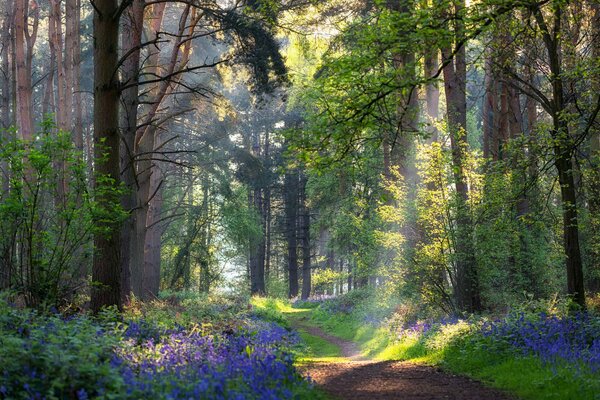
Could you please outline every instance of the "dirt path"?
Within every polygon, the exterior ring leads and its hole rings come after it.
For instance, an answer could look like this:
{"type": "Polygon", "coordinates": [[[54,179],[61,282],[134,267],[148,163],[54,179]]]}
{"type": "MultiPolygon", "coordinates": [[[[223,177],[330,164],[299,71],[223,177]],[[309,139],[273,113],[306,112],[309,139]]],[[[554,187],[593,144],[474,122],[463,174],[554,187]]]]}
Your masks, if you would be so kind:
{"type": "Polygon", "coordinates": [[[321,388],[335,399],[346,400],[381,400],[396,399],[409,400],[413,399],[426,400],[438,399],[463,400],[515,400],[511,396],[496,390],[484,387],[481,383],[467,378],[446,373],[437,368],[404,362],[390,361],[377,361],[369,360],[362,356],[356,344],[328,334],[318,328],[296,320],[293,325],[340,347],[342,354],[348,360],[340,362],[314,362],[302,366],[301,370],[312,378],[321,388]]]}

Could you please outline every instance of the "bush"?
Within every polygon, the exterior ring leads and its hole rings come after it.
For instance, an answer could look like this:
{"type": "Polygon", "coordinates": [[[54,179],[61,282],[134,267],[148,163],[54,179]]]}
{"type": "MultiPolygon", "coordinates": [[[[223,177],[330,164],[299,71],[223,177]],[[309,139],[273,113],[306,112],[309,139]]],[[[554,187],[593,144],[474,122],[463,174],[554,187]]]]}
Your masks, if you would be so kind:
{"type": "Polygon", "coordinates": [[[56,130],[50,121],[46,121],[33,141],[11,139],[0,141],[0,165],[4,166],[3,177],[9,177],[0,191],[0,287],[13,289],[27,306],[56,305],[70,302],[78,289],[87,282],[89,269],[92,258],[92,234],[101,232],[98,227],[100,222],[105,225],[110,221],[118,221],[122,216],[119,204],[120,189],[108,183],[101,185],[102,177],[97,177],[97,192],[115,199],[108,209],[102,209],[95,204],[87,185],[87,166],[80,151],[76,149],[68,133],[56,130]]]}

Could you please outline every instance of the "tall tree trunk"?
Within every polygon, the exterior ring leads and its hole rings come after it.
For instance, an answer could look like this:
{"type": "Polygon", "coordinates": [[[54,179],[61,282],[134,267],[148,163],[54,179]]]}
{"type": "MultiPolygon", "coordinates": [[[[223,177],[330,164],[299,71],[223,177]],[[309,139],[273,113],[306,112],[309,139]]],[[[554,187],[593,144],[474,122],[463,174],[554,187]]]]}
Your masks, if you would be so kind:
{"type": "Polygon", "coordinates": [[[132,234],[135,228],[137,214],[134,210],[136,202],[136,180],[133,155],[135,138],[138,120],[140,56],[143,29],[144,5],[145,0],[134,0],[125,14],[122,25],[121,42],[122,54],[130,54],[123,62],[123,80],[129,87],[123,90],[121,97],[122,109],[121,122],[122,138],[120,148],[120,166],[122,180],[128,190],[122,197],[122,205],[125,211],[130,212],[130,217],[125,221],[121,230],[121,254],[122,296],[125,301],[129,297],[131,290],[131,274],[130,265],[132,249],[138,241],[132,234]]]}
{"type": "MultiPolygon", "coordinates": [[[[266,293],[265,288],[265,281],[264,277],[265,267],[265,246],[264,217],[263,196],[264,184],[262,183],[264,176],[257,176],[253,186],[252,199],[252,206],[259,215],[260,219],[261,231],[260,237],[255,240],[251,247],[251,261],[250,270],[251,292],[253,294],[263,295],[266,293]]],[[[261,156],[260,135],[257,131],[253,136],[252,153],[256,160],[260,160],[261,156]]]]}
{"type": "Polygon", "coordinates": [[[496,102],[497,79],[494,75],[493,70],[492,50],[487,50],[485,57],[485,65],[484,74],[485,72],[484,84],[485,90],[483,102],[483,154],[486,159],[490,159],[497,160],[496,137],[496,122],[497,117],[496,102]]]}
{"type": "Polygon", "coordinates": [[[201,255],[199,258],[200,269],[199,274],[199,290],[203,293],[209,293],[210,289],[210,278],[209,246],[210,244],[209,235],[210,230],[209,225],[210,218],[209,213],[209,198],[210,194],[209,189],[209,183],[208,176],[204,173],[202,180],[202,194],[203,192],[202,203],[200,213],[202,220],[205,222],[200,230],[201,235],[200,239],[201,251],[201,255]]]}
{"type": "MultiPolygon", "coordinates": [[[[439,104],[440,92],[437,81],[432,80],[426,84],[426,114],[428,118],[428,122],[432,124],[431,128],[429,130],[431,134],[430,140],[433,142],[437,142],[439,133],[435,124],[439,118],[439,104]]],[[[424,71],[427,79],[432,79],[437,74],[439,66],[438,58],[439,50],[434,47],[433,49],[426,51],[424,63],[424,71]]]]}
{"type": "MultiPolygon", "coordinates": [[[[142,128],[136,128],[136,133],[134,145],[136,184],[134,188],[136,198],[133,216],[133,228],[130,252],[131,256],[130,264],[131,278],[131,287],[134,294],[138,297],[143,298],[144,251],[146,239],[146,225],[150,198],[152,194],[150,190],[150,178],[153,171],[152,155],[155,148],[154,144],[156,129],[155,121],[156,113],[169,86],[167,82],[162,82],[151,91],[148,109],[143,119],[142,128]]],[[[151,32],[160,32],[166,3],[157,3],[152,6],[150,28],[151,32]]],[[[153,50],[148,57],[148,63],[153,74],[160,76],[158,51],[153,50]]],[[[170,61],[173,69],[174,69],[174,60],[170,61]]],[[[178,52],[178,48],[174,48],[173,53],[178,52]]]]}
{"type": "MultiPolygon", "coordinates": [[[[13,2],[9,0],[5,7],[4,12],[1,16],[0,37],[0,137],[0,141],[9,140],[11,135],[8,130],[12,123],[10,114],[11,84],[10,82],[13,77],[11,73],[10,63],[11,37],[11,28],[14,17],[11,10],[13,2]]],[[[12,283],[12,266],[10,261],[2,262],[0,265],[0,289],[9,289],[12,283]]],[[[2,161],[0,164],[0,172],[1,190],[0,194],[4,198],[8,193],[10,189],[10,175],[8,162],[2,161]]],[[[3,259],[10,259],[9,254],[11,246],[6,246],[5,253],[1,255],[3,259]]]]}
{"type": "MultiPolygon", "coordinates": [[[[596,293],[600,292],[600,129],[596,127],[591,130],[589,141],[591,165],[590,170],[589,201],[589,211],[591,218],[591,243],[590,266],[590,282],[589,286],[590,290],[596,293]]],[[[591,26],[593,27],[592,36],[592,59],[596,60],[600,60],[600,2],[596,1],[589,1],[592,12],[591,26]]],[[[595,93],[600,93],[600,71],[597,66],[593,75],[592,88],[595,93]]]]}
{"type": "Polygon", "coordinates": [[[65,24],[64,47],[65,50],[63,59],[65,75],[65,117],[66,127],[74,139],[73,129],[73,107],[74,103],[73,90],[75,80],[74,69],[74,63],[77,41],[76,37],[79,33],[76,14],[80,13],[76,6],[77,0],[65,0],[65,24]]]}
{"type": "Polygon", "coordinates": [[[83,132],[83,108],[81,90],[81,34],[80,30],[81,22],[81,0],[75,0],[74,6],[75,8],[73,17],[75,20],[73,29],[75,30],[74,37],[73,60],[72,58],[73,68],[73,124],[73,129],[72,133],[74,138],[74,142],[77,149],[83,152],[84,147],[83,132]]]}
{"type": "MultiPolygon", "coordinates": [[[[29,141],[33,138],[33,133],[34,123],[32,111],[32,72],[29,52],[32,50],[31,37],[28,26],[29,15],[28,6],[29,4],[27,0],[15,0],[15,46],[16,92],[18,123],[19,134],[22,139],[29,141]]],[[[37,9],[37,3],[32,3],[35,8],[37,9]]]]}
{"type": "Polygon", "coordinates": [[[51,37],[51,45],[54,51],[53,52],[56,58],[56,83],[57,91],[56,112],[57,124],[58,128],[65,131],[69,129],[67,122],[66,111],[67,102],[65,64],[63,49],[64,44],[63,40],[62,21],[61,0],[50,0],[51,8],[49,16],[49,34],[51,37]]]}
{"type": "Polygon", "coordinates": [[[306,186],[308,180],[305,173],[303,173],[300,182],[300,201],[301,205],[300,220],[302,247],[302,288],[301,297],[304,301],[310,297],[312,287],[311,278],[311,257],[310,234],[310,215],[307,203],[306,186]]]}
{"type": "Polygon", "coordinates": [[[555,162],[561,188],[561,197],[563,217],[563,245],[566,258],[567,288],[568,293],[580,307],[585,308],[585,297],[582,260],[579,239],[579,226],[575,180],[573,162],[574,143],[569,131],[569,127],[563,116],[568,112],[563,83],[563,74],[561,62],[562,49],[561,42],[561,23],[563,16],[563,10],[562,6],[555,6],[551,17],[554,29],[550,31],[541,9],[537,7],[533,11],[537,23],[541,30],[548,57],[550,72],[550,82],[552,90],[552,97],[551,102],[553,109],[551,115],[553,122],[552,134],[554,142],[553,146],[555,162]]]}
{"type": "MultiPolygon", "coordinates": [[[[8,2],[4,14],[1,16],[2,20],[0,28],[0,140],[6,140],[10,139],[10,134],[7,129],[12,125],[11,116],[11,79],[13,79],[10,65],[11,47],[10,45],[12,41],[11,34],[11,27],[14,20],[11,6],[14,2],[8,2]]],[[[9,189],[9,181],[10,179],[7,162],[2,162],[0,166],[2,193],[7,193],[9,189]]]]}
{"type": "Polygon", "coordinates": [[[267,127],[265,134],[264,157],[265,174],[264,199],[262,211],[263,219],[263,228],[265,236],[265,282],[269,283],[271,264],[271,188],[272,180],[270,146],[270,137],[269,130],[267,127]]]}
{"type": "MultiPolygon", "coordinates": [[[[144,247],[144,257],[142,281],[142,299],[148,300],[157,298],[160,287],[161,244],[162,229],[159,223],[161,216],[163,201],[163,176],[162,172],[158,166],[154,166],[154,170],[150,177],[150,189],[152,198],[149,201],[149,207],[147,215],[145,240],[144,247]]],[[[163,143],[160,134],[155,137],[156,146],[160,146],[163,143]]]]}
{"type": "MultiPolygon", "coordinates": [[[[478,277],[474,253],[473,230],[469,206],[469,189],[465,172],[465,153],[467,149],[466,92],[466,55],[465,46],[461,45],[464,40],[464,26],[459,17],[455,19],[455,32],[456,42],[459,46],[453,59],[450,48],[442,48],[442,57],[447,63],[443,70],[448,124],[451,142],[454,181],[456,189],[456,223],[457,227],[455,249],[456,281],[455,293],[458,309],[470,312],[477,312],[482,310],[478,277]]],[[[464,0],[454,0],[455,14],[461,14],[464,8],[464,0]]]]}
{"type": "MultiPolygon", "coordinates": [[[[112,180],[116,186],[120,181],[119,134],[119,94],[116,70],[118,61],[119,35],[119,19],[117,15],[119,7],[117,0],[96,0],[94,15],[94,119],[95,169],[96,176],[112,180]]],[[[117,224],[97,221],[106,231],[95,235],[94,241],[95,249],[93,260],[92,278],[94,285],[92,289],[91,305],[93,312],[98,312],[102,307],[115,305],[121,308],[120,233],[117,224]]],[[[111,209],[111,195],[96,191],[96,201],[101,208],[111,209]]],[[[96,177],[96,186],[102,185],[96,177]]]]}
{"type": "MultiPolygon", "coordinates": [[[[68,85],[65,70],[65,61],[63,53],[62,19],[61,4],[61,0],[50,0],[51,7],[48,20],[49,27],[48,28],[50,42],[51,54],[54,58],[52,67],[56,69],[56,78],[57,96],[55,104],[56,120],[58,128],[63,131],[67,131],[71,128],[67,121],[67,106],[68,102],[66,89],[68,85]]],[[[66,167],[63,159],[55,161],[55,167],[59,172],[59,181],[57,185],[56,203],[60,205],[64,204],[65,200],[65,196],[68,191],[65,171],[66,167]]]]}
{"type": "Polygon", "coordinates": [[[291,299],[298,295],[298,269],[297,246],[297,230],[296,226],[298,210],[298,174],[296,169],[291,170],[287,169],[284,180],[284,197],[285,217],[286,227],[285,232],[287,248],[287,262],[289,289],[288,294],[291,299]]]}
{"type": "MultiPolygon", "coordinates": [[[[151,166],[147,216],[146,217],[146,232],[144,246],[144,258],[142,282],[143,299],[157,298],[160,285],[161,248],[162,227],[158,223],[161,217],[163,204],[164,178],[162,168],[165,164],[154,154],[151,166]]],[[[198,20],[196,9],[187,4],[180,17],[178,34],[175,39],[176,41],[172,49],[170,61],[167,67],[167,76],[186,67],[190,57],[192,40],[186,40],[193,35],[198,20]]],[[[171,109],[174,105],[170,97],[175,86],[174,79],[170,78],[160,83],[157,95],[154,99],[150,113],[146,117],[146,121],[151,123],[143,134],[153,138],[152,153],[160,151],[165,143],[164,132],[159,132],[157,128],[169,120],[169,116],[157,121],[152,121],[162,104],[167,109],[171,109]]],[[[145,157],[151,157],[150,153],[145,157]]]]}

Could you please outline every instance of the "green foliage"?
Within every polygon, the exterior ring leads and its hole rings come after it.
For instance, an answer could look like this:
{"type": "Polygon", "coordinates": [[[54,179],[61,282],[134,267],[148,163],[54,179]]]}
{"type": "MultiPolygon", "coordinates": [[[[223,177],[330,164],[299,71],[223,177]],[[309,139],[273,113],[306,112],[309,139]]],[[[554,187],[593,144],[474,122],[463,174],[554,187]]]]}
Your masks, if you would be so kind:
{"type": "Polygon", "coordinates": [[[70,134],[56,130],[50,121],[46,121],[41,132],[30,142],[6,138],[0,145],[0,161],[7,166],[6,175],[8,180],[0,194],[0,252],[6,281],[28,305],[57,304],[72,299],[75,289],[83,285],[86,279],[92,251],[91,241],[92,235],[104,233],[108,225],[114,226],[123,219],[124,215],[119,206],[120,189],[98,176],[97,192],[92,195],[87,186],[87,167],[82,155],[73,145],[70,134]],[[103,196],[109,200],[99,207],[96,199],[103,196]]]}
{"type": "MultiPolygon", "coordinates": [[[[0,362],[3,366],[3,372],[0,376],[0,396],[13,399],[45,398],[52,399],[82,399],[93,398],[124,399],[153,398],[162,399],[191,397],[193,393],[201,398],[259,398],[271,388],[279,389],[284,388],[281,392],[298,399],[323,398],[293,367],[291,350],[296,338],[285,329],[258,319],[248,311],[248,303],[240,299],[219,299],[185,293],[168,293],[169,299],[143,304],[134,302],[122,315],[114,308],[106,308],[94,319],[84,315],[63,316],[58,314],[43,314],[28,310],[18,310],[0,299],[0,362]],[[285,369],[286,373],[264,374],[265,368],[273,372],[276,368],[285,369]]],[[[283,397],[270,391],[269,397],[283,397]]]]}
{"type": "Polygon", "coordinates": [[[118,341],[118,337],[113,335],[96,336],[97,330],[102,328],[85,315],[65,323],[59,315],[42,315],[32,311],[17,310],[0,300],[0,361],[4,367],[0,385],[24,387],[25,389],[21,398],[28,398],[26,387],[38,387],[39,382],[46,381],[47,392],[43,394],[49,399],[77,398],[73,388],[83,389],[94,393],[98,380],[102,381],[108,390],[119,392],[123,387],[123,380],[109,364],[111,351],[118,341]],[[47,376],[28,375],[23,373],[23,365],[28,366],[30,371],[47,371],[47,376]],[[14,326],[19,326],[22,334],[15,334],[14,326]],[[12,381],[6,383],[7,378],[12,381]]]}
{"type": "Polygon", "coordinates": [[[261,297],[255,296],[251,298],[252,312],[260,318],[267,321],[274,322],[285,327],[289,327],[289,323],[286,317],[282,313],[291,309],[291,305],[287,300],[271,298],[272,297],[261,297]]]}
{"type": "Polygon", "coordinates": [[[262,235],[262,227],[258,211],[252,208],[248,207],[246,190],[242,187],[235,191],[233,196],[227,200],[222,209],[223,219],[223,223],[230,241],[237,249],[240,253],[244,253],[248,249],[249,242],[253,242],[259,239],[262,235]]]}
{"type": "Polygon", "coordinates": [[[324,293],[326,288],[334,287],[333,285],[341,281],[347,280],[348,275],[346,272],[331,270],[333,269],[321,269],[313,272],[311,280],[315,293],[324,293]]]}

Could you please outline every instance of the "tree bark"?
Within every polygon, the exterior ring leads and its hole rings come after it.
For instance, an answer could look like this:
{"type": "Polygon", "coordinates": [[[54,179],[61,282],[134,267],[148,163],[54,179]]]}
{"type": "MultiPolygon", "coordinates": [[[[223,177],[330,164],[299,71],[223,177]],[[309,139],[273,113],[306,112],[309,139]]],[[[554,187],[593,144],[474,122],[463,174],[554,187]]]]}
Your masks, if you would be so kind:
{"type": "MultiPolygon", "coordinates": [[[[265,271],[265,245],[264,218],[263,195],[264,185],[263,183],[264,177],[257,174],[252,193],[251,205],[259,215],[260,219],[261,233],[260,237],[251,244],[250,267],[250,272],[251,294],[262,295],[266,294],[264,273],[265,271]]],[[[254,157],[259,160],[261,156],[260,151],[260,134],[256,132],[253,139],[252,152],[254,157]]]]}
{"type": "MultiPolygon", "coordinates": [[[[119,153],[119,94],[116,70],[118,61],[119,33],[119,20],[116,16],[119,8],[117,0],[95,0],[93,37],[94,37],[94,132],[96,187],[103,183],[98,183],[100,176],[110,179],[115,185],[120,182],[119,153]]],[[[94,241],[95,249],[93,260],[92,278],[94,285],[92,289],[91,306],[93,311],[98,312],[103,306],[114,306],[121,307],[120,234],[117,224],[96,222],[107,231],[95,235],[94,241]]],[[[111,197],[97,193],[95,199],[99,207],[107,209],[111,207],[111,197]]]]}
{"type": "MultiPolygon", "coordinates": [[[[21,139],[29,141],[32,140],[34,124],[32,109],[32,77],[31,53],[35,39],[35,35],[30,35],[28,25],[29,15],[28,6],[29,4],[27,0],[15,0],[15,55],[16,77],[16,92],[18,123],[18,127],[21,139]]],[[[31,3],[34,8],[34,17],[37,21],[37,3],[31,3]]]]}
{"type": "MultiPolygon", "coordinates": [[[[150,196],[150,177],[153,170],[152,155],[155,147],[154,143],[156,127],[153,123],[157,111],[168,87],[168,83],[164,82],[151,90],[151,98],[147,100],[151,103],[143,119],[142,128],[136,128],[134,145],[136,180],[136,186],[131,188],[135,193],[136,198],[132,224],[134,229],[132,233],[130,269],[131,273],[131,287],[134,294],[141,299],[144,295],[143,282],[145,245],[146,241],[146,227],[150,196]]],[[[154,32],[160,32],[165,11],[165,3],[157,3],[152,6],[150,28],[154,32]]],[[[152,69],[152,73],[160,76],[158,51],[154,51],[148,57],[148,63],[152,69]]],[[[178,47],[172,51],[178,53],[178,47]]]]}
{"type": "Polygon", "coordinates": [[[82,114],[80,82],[80,68],[81,54],[80,31],[80,0],[65,0],[65,52],[64,63],[66,82],[65,90],[67,103],[65,104],[66,112],[66,122],[76,148],[83,150],[83,145],[82,130],[81,126],[82,118],[82,114]]]}
{"type": "Polygon", "coordinates": [[[583,269],[579,239],[579,227],[576,190],[573,163],[573,156],[574,146],[567,122],[563,118],[564,114],[568,111],[563,84],[563,74],[561,62],[561,23],[563,16],[563,10],[561,6],[556,6],[551,17],[553,21],[553,31],[550,31],[540,8],[533,10],[536,21],[541,30],[548,57],[550,72],[550,82],[552,90],[551,104],[553,108],[551,114],[553,125],[552,135],[554,142],[554,163],[558,173],[561,190],[561,197],[563,217],[563,245],[566,258],[567,286],[567,292],[581,308],[586,308],[583,273],[583,269]]]}
{"type": "MultiPolygon", "coordinates": [[[[10,134],[7,129],[12,125],[11,116],[11,79],[13,79],[10,66],[11,32],[12,21],[14,20],[12,13],[12,6],[13,2],[8,2],[5,12],[2,16],[2,20],[0,28],[0,140],[6,140],[10,139],[10,134]]],[[[9,189],[9,179],[8,165],[5,161],[0,164],[0,169],[2,185],[2,193],[7,193],[9,189]]]]}
{"type": "MultiPolygon", "coordinates": [[[[456,191],[456,231],[455,252],[456,280],[455,295],[458,309],[469,312],[480,312],[482,308],[473,241],[473,229],[469,206],[469,189],[465,172],[465,153],[468,146],[467,142],[466,93],[466,55],[465,46],[461,45],[453,58],[449,48],[442,48],[442,57],[448,63],[443,69],[448,125],[450,134],[454,180],[456,191]]],[[[464,27],[459,17],[455,19],[455,39],[457,44],[464,42],[464,27]]],[[[454,4],[454,10],[457,15],[461,13],[465,6],[463,0],[456,0],[454,4]]]]}
{"type": "Polygon", "coordinates": [[[285,231],[287,247],[287,258],[288,280],[289,285],[288,294],[291,299],[298,295],[298,269],[297,246],[297,230],[296,226],[298,210],[298,174],[296,170],[293,170],[287,170],[285,175],[284,182],[285,219],[286,223],[286,229],[285,231]]]}
{"type": "Polygon", "coordinates": [[[306,186],[308,180],[304,172],[301,178],[299,191],[300,195],[301,210],[300,221],[302,244],[302,258],[303,262],[302,269],[302,288],[301,297],[304,301],[309,298],[312,290],[311,277],[311,257],[310,234],[310,215],[307,203],[306,186]]]}
{"type": "MultiPolygon", "coordinates": [[[[591,165],[590,169],[589,202],[589,211],[591,218],[591,235],[590,280],[589,289],[594,292],[600,292],[600,128],[594,127],[590,133],[589,144],[591,165]]],[[[596,1],[590,1],[592,12],[591,26],[593,27],[592,36],[592,59],[600,60],[600,2],[596,1]]],[[[592,83],[592,88],[595,93],[600,93],[600,72],[597,66],[592,83]]]]}
{"type": "MultiPolygon", "coordinates": [[[[144,247],[144,259],[142,281],[142,299],[147,300],[156,299],[159,293],[160,286],[161,242],[162,230],[159,222],[162,210],[163,200],[163,176],[158,166],[154,166],[154,170],[150,177],[150,189],[152,198],[147,202],[149,204],[146,223],[146,231],[144,247]]],[[[160,133],[155,139],[156,146],[160,146],[162,142],[160,133]]]]}
{"type": "MultiPolygon", "coordinates": [[[[437,81],[429,81],[426,86],[426,111],[429,123],[433,125],[429,129],[431,136],[430,140],[433,142],[437,142],[439,133],[435,124],[439,118],[439,105],[440,91],[437,81]]],[[[424,63],[424,69],[425,75],[428,79],[432,79],[438,71],[439,65],[438,58],[439,50],[435,46],[432,50],[426,51],[424,63]]]]}
{"type": "Polygon", "coordinates": [[[122,139],[120,145],[120,166],[122,180],[128,190],[121,200],[124,210],[130,213],[129,218],[125,221],[121,230],[121,251],[122,297],[125,302],[131,291],[131,274],[130,265],[132,248],[138,241],[133,234],[135,227],[137,214],[134,210],[136,202],[136,180],[133,155],[138,119],[140,57],[144,19],[144,0],[134,0],[126,12],[122,24],[121,42],[122,54],[129,54],[122,64],[123,81],[131,86],[122,91],[121,96],[122,111],[121,120],[122,139]]]}

